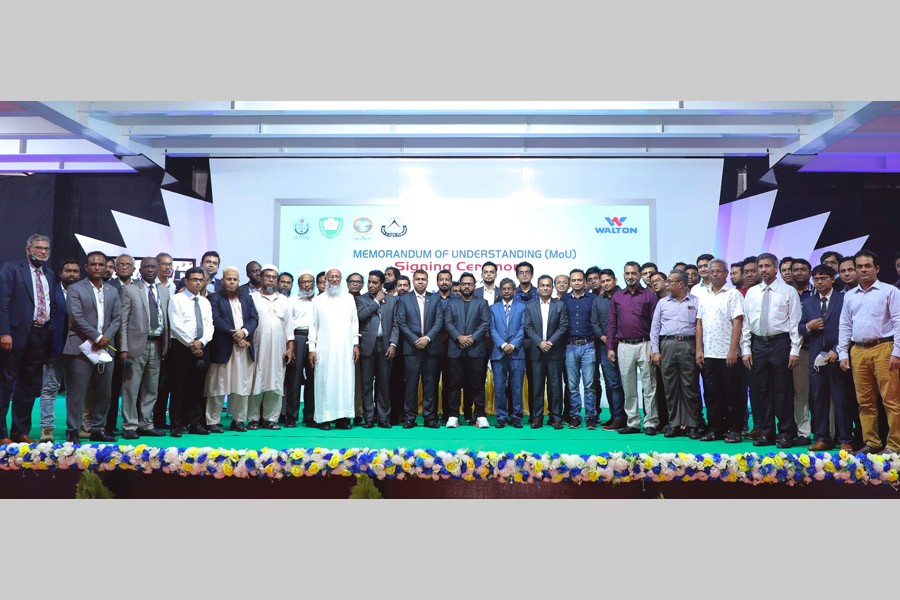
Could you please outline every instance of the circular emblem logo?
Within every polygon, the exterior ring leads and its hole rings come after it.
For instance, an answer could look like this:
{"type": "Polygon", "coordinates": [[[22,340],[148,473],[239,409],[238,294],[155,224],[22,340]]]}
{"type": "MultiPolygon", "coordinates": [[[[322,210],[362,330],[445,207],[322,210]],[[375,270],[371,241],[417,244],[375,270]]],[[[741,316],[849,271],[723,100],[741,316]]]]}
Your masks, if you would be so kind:
{"type": "Polygon", "coordinates": [[[309,222],[304,218],[302,217],[297,219],[294,223],[293,228],[296,234],[301,235],[306,235],[309,231],[309,222]]]}
{"type": "Polygon", "coordinates": [[[360,234],[365,234],[369,233],[372,229],[374,224],[372,220],[366,217],[362,217],[356,219],[353,224],[353,227],[356,232],[360,234]]]}

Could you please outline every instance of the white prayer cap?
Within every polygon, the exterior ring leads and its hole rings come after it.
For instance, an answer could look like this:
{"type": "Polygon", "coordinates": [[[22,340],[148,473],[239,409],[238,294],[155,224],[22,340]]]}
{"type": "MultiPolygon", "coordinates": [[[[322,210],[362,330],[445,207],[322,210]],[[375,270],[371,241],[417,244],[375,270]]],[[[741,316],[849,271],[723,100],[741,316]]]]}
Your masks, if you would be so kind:
{"type": "Polygon", "coordinates": [[[278,273],[279,271],[276,265],[269,263],[264,265],[263,265],[260,272],[268,270],[272,270],[278,273]]]}
{"type": "Polygon", "coordinates": [[[303,269],[297,274],[298,280],[301,276],[305,275],[309,275],[315,279],[315,273],[307,269],[303,269]]]}

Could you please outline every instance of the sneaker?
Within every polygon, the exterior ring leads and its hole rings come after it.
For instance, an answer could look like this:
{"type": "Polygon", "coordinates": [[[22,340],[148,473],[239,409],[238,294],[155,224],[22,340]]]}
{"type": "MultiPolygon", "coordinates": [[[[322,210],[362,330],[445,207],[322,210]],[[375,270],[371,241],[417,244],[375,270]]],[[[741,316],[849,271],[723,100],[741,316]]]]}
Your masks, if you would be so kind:
{"type": "Polygon", "coordinates": [[[449,417],[447,421],[446,426],[448,428],[455,428],[459,426],[459,418],[454,416],[455,417],[449,417]]]}
{"type": "Polygon", "coordinates": [[[54,442],[53,432],[53,428],[51,427],[49,428],[42,428],[41,433],[39,440],[41,442],[54,442]]]}
{"type": "Polygon", "coordinates": [[[476,420],[476,427],[479,428],[489,428],[490,426],[488,420],[484,417],[478,417],[476,420]]]}
{"type": "Polygon", "coordinates": [[[597,428],[597,419],[595,418],[588,418],[586,421],[586,428],[589,430],[596,430],[597,428]]]}

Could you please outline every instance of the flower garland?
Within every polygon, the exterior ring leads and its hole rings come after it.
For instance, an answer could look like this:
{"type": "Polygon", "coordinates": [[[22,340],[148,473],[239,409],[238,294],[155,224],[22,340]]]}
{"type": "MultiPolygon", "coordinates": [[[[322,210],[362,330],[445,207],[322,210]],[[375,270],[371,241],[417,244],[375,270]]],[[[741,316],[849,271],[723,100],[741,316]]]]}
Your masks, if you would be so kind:
{"type": "Polygon", "coordinates": [[[379,480],[416,478],[421,479],[494,480],[519,483],[545,482],[558,483],[602,482],[615,484],[643,480],[658,482],[715,480],[749,484],[780,483],[790,485],[808,484],[814,481],[836,481],[848,484],[886,484],[899,487],[900,455],[854,455],[848,452],[791,454],[780,452],[761,455],[756,453],[718,454],[605,452],[594,455],[555,453],[506,452],[457,450],[340,448],[232,449],[207,447],[163,448],[139,445],[47,443],[14,443],[0,447],[0,470],[62,470],[69,469],[106,471],[115,469],[197,476],[280,479],[286,477],[368,475],[379,480]]]}

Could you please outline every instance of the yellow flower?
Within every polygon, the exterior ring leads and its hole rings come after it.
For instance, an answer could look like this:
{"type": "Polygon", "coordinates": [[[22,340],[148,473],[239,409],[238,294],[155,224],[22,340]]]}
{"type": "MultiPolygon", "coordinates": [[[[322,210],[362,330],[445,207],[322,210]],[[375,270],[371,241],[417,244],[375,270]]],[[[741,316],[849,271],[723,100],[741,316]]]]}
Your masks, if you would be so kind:
{"type": "Polygon", "coordinates": [[[292,451],[291,455],[292,459],[297,460],[298,460],[302,459],[303,455],[303,453],[301,449],[297,448],[292,451]]]}
{"type": "Polygon", "coordinates": [[[227,476],[231,476],[233,473],[233,467],[227,462],[223,464],[223,473],[227,476]]]}
{"type": "Polygon", "coordinates": [[[679,451],[678,456],[683,461],[688,460],[692,457],[686,453],[682,452],[680,452],[679,451]]]}
{"type": "Polygon", "coordinates": [[[240,455],[239,451],[235,450],[232,450],[230,456],[230,457],[233,462],[238,462],[240,459],[240,455]]]}
{"type": "Polygon", "coordinates": [[[783,459],[780,455],[776,455],[775,457],[775,461],[774,461],[776,465],[779,469],[783,467],[784,465],[783,459]]]}
{"type": "Polygon", "coordinates": [[[861,479],[865,472],[864,467],[858,466],[855,473],[857,479],[861,479]]]}
{"type": "Polygon", "coordinates": [[[80,462],[83,468],[87,468],[90,464],[91,463],[90,458],[86,455],[82,454],[80,458],[80,462]]]}
{"type": "Polygon", "coordinates": [[[880,455],[874,455],[872,459],[873,461],[883,463],[885,460],[885,456],[878,454],[880,455]]]}
{"type": "Polygon", "coordinates": [[[801,454],[798,459],[801,464],[805,467],[809,467],[810,463],[810,459],[808,454],[801,454]]]}
{"type": "Polygon", "coordinates": [[[487,454],[487,456],[488,460],[492,461],[496,459],[497,455],[498,454],[494,451],[489,451],[487,454]]]}
{"type": "Polygon", "coordinates": [[[336,454],[334,454],[329,461],[328,464],[330,468],[335,469],[340,464],[341,458],[336,454]]]}
{"type": "Polygon", "coordinates": [[[543,471],[543,465],[541,461],[540,460],[536,460],[534,464],[534,470],[537,472],[543,471]]]}
{"type": "Polygon", "coordinates": [[[343,456],[345,460],[350,458],[355,455],[355,450],[353,449],[350,449],[346,450],[343,456]]]}
{"type": "Polygon", "coordinates": [[[703,463],[702,463],[704,467],[708,467],[713,466],[714,462],[711,456],[707,456],[703,458],[703,463]]]}
{"type": "Polygon", "coordinates": [[[897,481],[898,479],[898,473],[896,469],[890,469],[888,473],[888,481],[893,483],[897,481]]]}
{"type": "Polygon", "coordinates": [[[653,459],[648,456],[644,461],[644,467],[647,469],[652,469],[653,465],[653,459]]]}
{"type": "Polygon", "coordinates": [[[262,453],[265,453],[269,452],[270,449],[266,446],[267,447],[263,447],[261,450],[262,453]]]}
{"type": "Polygon", "coordinates": [[[256,450],[251,449],[247,451],[247,457],[255,461],[256,460],[258,459],[258,454],[256,450]]]}
{"type": "Polygon", "coordinates": [[[730,472],[727,478],[727,481],[732,482],[736,482],[738,478],[737,473],[733,472],[730,472]]]}
{"type": "Polygon", "coordinates": [[[138,444],[134,449],[133,452],[135,456],[140,456],[146,448],[147,446],[146,444],[140,443],[142,444],[138,444]]]}
{"type": "Polygon", "coordinates": [[[314,475],[318,473],[319,469],[319,467],[317,463],[311,463],[307,470],[312,475],[314,475]]]}
{"type": "Polygon", "coordinates": [[[382,460],[380,454],[374,456],[371,462],[374,466],[375,465],[381,464],[382,460]]]}
{"type": "Polygon", "coordinates": [[[450,459],[445,465],[445,467],[448,472],[452,472],[458,468],[459,467],[458,463],[454,460],[450,459]]]}
{"type": "Polygon", "coordinates": [[[841,451],[840,449],[839,455],[842,460],[846,460],[847,459],[849,455],[847,451],[842,449],[841,451]]]}
{"type": "Polygon", "coordinates": [[[599,472],[595,470],[591,470],[593,471],[590,471],[588,477],[589,481],[594,482],[596,482],[599,478],[599,472]]]}
{"type": "MultiPolygon", "coordinates": [[[[826,461],[824,464],[824,471],[832,473],[836,472],[836,468],[834,464],[830,461],[826,461]]],[[[844,452],[846,451],[841,451],[844,452]]]]}
{"type": "Polygon", "coordinates": [[[523,481],[521,472],[516,472],[514,473],[513,478],[514,481],[520,483],[523,481]]]}
{"type": "Polygon", "coordinates": [[[215,449],[213,449],[208,452],[208,460],[214,461],[219,455],[219,450],[215,449]]]}
{"type": "Polygon", "coordinates": [[[192,447],[187,450],[187,454],[190,458],[194,459],[198,456],[200,452],[198,448],[196,447],[192,447]]]}
{"type": "Polygon", "coordinates": [[[395,473],[396,467],[393,463],[384,469],[384,472],[388,475],[392,475],[395,473]]]}
{"type": "Polygon", "coordinates": [[[763,458],[762,463],[764,465],[770,465],[775,463],[775,461],[771,456],[767,456],[763,458]]]}
{"type": "Polygon", "coordinates": [[[291,469],[291,475],[294,477],[298,477],[302,475],[302,468],[298,465],[294,465],[291,469]]]}
{"type": "Polygon", "coordinates": [[[469,458],[467,461],[467,466],[469,470],[470,471],[474,469],[474,466],[475,464],[473,459],[469,458]]]}
{"type": "Polygon", "coordinates": [[[271,477],[274,471],[274,463],[269,463],[264,469],[264,471],[266,475],[271,477]]]}

